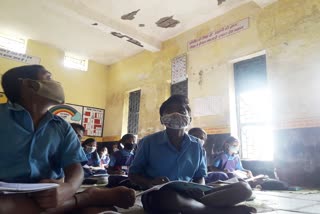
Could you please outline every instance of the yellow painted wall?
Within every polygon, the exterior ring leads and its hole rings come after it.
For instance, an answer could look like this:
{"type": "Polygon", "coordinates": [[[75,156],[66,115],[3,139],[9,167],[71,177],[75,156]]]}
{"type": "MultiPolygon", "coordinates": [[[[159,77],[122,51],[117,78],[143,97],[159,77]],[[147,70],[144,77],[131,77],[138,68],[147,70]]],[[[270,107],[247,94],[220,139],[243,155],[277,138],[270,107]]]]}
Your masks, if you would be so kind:
{"type": "MultiPolygon", "coordinates": [[[[66,68],[63,66],[64,52],[51,46],[41,43],[35,41],[29,40],[27,46],[27,52],[26,54],[42,58],[40,63],[52,73],[54,79],[62,83],[65,91],[66,98],[66,102],[69,103],[100,108],[105,109],[106,107],[106,102],[107,86],[106,82],[107,74],[107,66],[90,61],[89,60],[88,71],[85,72],[73,69],[66,68]]],[[[11,68],[18,66],[25,65],[25,64],[16,61],[0,58],[0,74],[2,74],[11,68]]],[[[0,91],[2,91],[1,87],[0,91]]]]}
{"type": "Polygon", "coordinates": [[[188,60],[189,96],[192,106],[194,98],[210,96],[219,96],[223,101],[223,112],[215,116],[197,117],[193,118],[193,126],[199,126],[205,128],[213,133],[217,130],[221,132],[230,132],[230,112],[229,108],[233,77],[232,61],[239,58],[264,50],[266,50],[268,79],[273,95],[273,105],[274,121],[276,125],[284,122],[289,124],[299,120],[320,120],[320,101],[316,92],[320,90],[319,80],[320,56],[320,0],[278,0],[277,2],[262,9],[253,2],[241,6],[225,14],[165,42],[161,51],[156,53],[144,52],[110,66],[107,79],[107,112],[105,127],[105,135],[112,137],[124,134],[126,127],[126,102],[128,91],[141,88],[141,97],[139,135],[143,136],[161,129],[158,111],[160,105],[170,94],[171,60],[177,56],[187,52],[188,60]],[[213,42],[193,50],[188,51],[187,42],[240,20],[250,17],[250,26],[247,30],[213,42]]]}

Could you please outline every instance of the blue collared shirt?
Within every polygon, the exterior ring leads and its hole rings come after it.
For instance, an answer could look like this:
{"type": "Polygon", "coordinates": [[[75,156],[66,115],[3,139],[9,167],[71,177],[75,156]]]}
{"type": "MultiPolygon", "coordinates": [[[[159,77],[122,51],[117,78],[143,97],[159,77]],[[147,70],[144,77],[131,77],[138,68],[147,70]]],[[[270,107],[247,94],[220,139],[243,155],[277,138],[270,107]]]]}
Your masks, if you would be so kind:
{"type": "Polygon", "coordinates": [[[109,166],[113,167],[119,165],[126,165],[126,166],[131,164],[133,158],[132,158],[134,155],[132,151],[129,151],[125,149],[120,149],[122,150],[117,151],[112,154],[111,153],[110,159],[109,166]]]}
{"type": "Polygon", "coordinates": [[[61,179],[64,175],[63,168],[75,163],[79,163],[87,161],[85,154],[81,148],[80,143],[75,133],[69,124],[61,118],[48,112],[44,116],[41,120],[39,126],[35,130],[30,114],[21,105],[8,103],[6,104],[0,104],[0,142],[1,146],[0,153],[0,181],[13,182],[37,182],[42,179],[61,179]]]}
{"type": "Polygon", "coordinates": [[[129,171],[130,174],[140,174],[152,179],[156,177],[165,176],[172,180],[192,181],[194,179],[199,179],[206,176],[207,172],[206,162],[201,145],[195,137],[185,134],[180,151],[177,150],[169,141],[166,131],[161,131],[143,138],[139,143],[135,157],[129,171]]]}
{"type": "Polygon", "coordinates": [[[239,170],[244,170],[240,158],[238,154],[231,155],[225,152],[224,152],[220,154],[214,159],[213,166],[220,169],[220,170],[224,170],[226,169],[230,171],[239,170]]]}

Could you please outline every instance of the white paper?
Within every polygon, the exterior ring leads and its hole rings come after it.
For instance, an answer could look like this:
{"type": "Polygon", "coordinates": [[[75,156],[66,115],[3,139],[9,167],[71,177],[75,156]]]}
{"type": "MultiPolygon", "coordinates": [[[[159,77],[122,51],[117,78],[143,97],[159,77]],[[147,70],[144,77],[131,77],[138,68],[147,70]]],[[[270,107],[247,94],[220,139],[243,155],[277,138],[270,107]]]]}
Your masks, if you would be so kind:
{"type": "Polygon", "coordinates": [[[5,194],[16,193],[21,193],[34,192],[41,191],[49,189],[57,188],[59,185],[60,184],[52,183],[12,183],[0,182],[0,192],[5,194]]]}
{"type": "Polygon", "coordinates": [[[192,110],[194,118],[195,117],[204,116],[219,115],[223,113],[223,98],[220,96],[210,96],[206,97],[202,97],[193,99],[193,106],[192,110]]]}
{"type": "Polygon", "coordinates": [[[206,185],[202,185],[197,183],[182,181],[170,181],[170,182],[163,184],[154,186],[151,188],[142,192],[136,194],[136,197],[149,192],[161,189],[162,187],[167,186],[177,191],[184,191],[189,189],[193,189],[195,188],[199,189],[204,192],[212,189],[212,187],[206,185]]]}

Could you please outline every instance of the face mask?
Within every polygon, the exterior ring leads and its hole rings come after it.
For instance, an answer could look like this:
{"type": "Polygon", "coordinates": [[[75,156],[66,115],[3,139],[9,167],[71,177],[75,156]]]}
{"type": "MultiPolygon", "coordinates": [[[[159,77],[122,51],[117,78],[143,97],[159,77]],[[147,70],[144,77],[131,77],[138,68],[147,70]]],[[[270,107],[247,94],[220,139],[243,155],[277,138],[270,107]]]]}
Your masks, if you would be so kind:
{"type": "Polygon", "coordinates": [[[204,140],[200,139],[199,138],[199,142],[201,146],[203,146],[205,142],[204,140]]]}
{"type": "Polygon", "coordinates": [[[190,116],[182,114],[176,112],[174,113],[163,115],[160,119],[162,124],[164,124],[167,128],[176,129],[182,129],[186,128],[190,124],[191,120],[190,116]]]}
{"type": "Polygon", "coordinates": [[[235,154],[233,153],[238,153],[239,147],[237,146],[233,146],[229,147],[229,152],[235,154]]]}
{"type": "Polygon", "coordinates": [[[134,146],[134,144],[129,143],[125,143],[127,144],[124,144],[124,149],[129,150],[129,151],[133,150],[134,146]]]}
{"type": "Polygon", "coordinates": [[[86,152],[90,154],[91,153],[93,153],[96,149],[96,147],[94,147],[86,146],[85,149],[86,152]]]}
{"type": "Polygon", "coordinates": [[[52,80],[36,80],[24,79],[31,82],[32,87],[38,96],[44,97],[59,104],[63,104],[65,101],[64,91],[62,86],[59,82],[52,80]]]}
{"type": "Polygon", "coordinates": [[[106,160],[104,159],[109,159],[109,155],[105,155],[105,154],[101,156],[101,159],[106,160]]]}

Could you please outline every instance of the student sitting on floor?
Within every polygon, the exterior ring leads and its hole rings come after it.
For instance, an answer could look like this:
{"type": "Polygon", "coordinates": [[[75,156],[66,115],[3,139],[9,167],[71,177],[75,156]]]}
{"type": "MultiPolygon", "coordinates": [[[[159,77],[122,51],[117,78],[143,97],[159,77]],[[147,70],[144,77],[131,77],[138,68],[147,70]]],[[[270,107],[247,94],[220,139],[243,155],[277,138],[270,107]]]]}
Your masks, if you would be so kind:
{"type": "Polygon", "coordinates": [[[211,170],[215,171],[218,170],[227,174],[229,178],[237,177],[242,179],[249,178],[253,177],[253,176],[250,170],[247,170],[242,167],[242,164],[240,158],[238,154],[240,144],[238,140],[231,136],[230,137],[226,139],[223,145],[223,147],[224,151],[222,153],[218,154],[214,160],[213,167],[212,165],[211,170]]]}
{"type": "Polygon", "coordinates": [[[18,194],[0,195],[0,213],[40,213],[45,211],[52,213],[67,213],[73,211],[77,213],[85,212],[84,208],[96,209],[92,206],[108,206],[102,210],[110,210],[114,205],[126,208],[132,206],[135,200],[135,191],[124,187],[109,189],[90,188],[81,193],[76,193],[83,180],[83,171],[80,163],[87,160],[81,147],[79,140],[69,124],[61,118],[52,114],[47,110],[50,106],[64,103],[64,92],[62,86],[57,82],[51,79],[51,74],[43,67],[39,65],[32,65],[12,68],[2,76],[2,88],[9,101],[5,104],[0,104],[0,143],[2,148],[0,152],[0,180],[6,182],[35,183],[43,182],[58,183],[59,188],[26,194],[18,194]]]}
{"type": "Polygon", "coordinates": [[[135,144],[136,139],[134,135],[132,134],[125,134],[121,139],[119,143],[123,145],[123,149],[122,149],[111,154],[108,172],[111,174],[126,174],[128,173],[128,169],[130,166],[134,157],[133,151],[135,144]]]}
{"type": "MultiPolygon", "coordinates": [[[[189,106],[188,98],[182,95],[173,95],[163,103],[160,108],[160,120],[162,124],[166,126],[166,130],[147,136],[140,141],[135,157],[129,171],[129,177],[134,183],[139,185],[144,188],[149,188],[153,186],[175,180],[190,181],[203,184],[207,169],[206,163],[202,148],[197,138],[188,135],[185,131],[191,121],[191,110],[189,106]]],[[[200,202],[204,193],[200,191],[191,191],[190,193],[182,194],[167,188],[147,193],[142,195],[142,201],[144,209],[149,213],[196,213],[200,214],[205,213],[222,213],[226,214],[231,213],[248,213],[253,210],[249,207],[245,206],[232,206],[245,200],[251,196],[252,192],[250,186],[246,183],[241,182],[217,188],[212,194],[211,201],[207,202],[200,202]]]]}
{"type": "Polygon", "coordinates": [[[101,163],[100,164],[101,168],[106,169],[109,167],[110,159],[107,147],[103,146],[104,147],[100,147],[98,150],[98,152],[100,159],[101,163]]]}
{"type": "Polygon", "coordinates": [[[105,174],[108,172],[103,168],[101,166],[101,161],[96,148],[97,148],[97,142],[92,138],[88,138],[82,143],[82,147],[88,160],[86,165],[83,166],[85,175],[84,174],[85,178],[92,176],[95,174],[105,174]]]}
{"type": "MultiPolygon", "coordinates": [[[[205,160],[207,160],[206,156],[206,152],[204,148],[203,147],[207,139],[207,133],[201,128],[196,127],[191,129],[188,132],[188,134],[198,138],[199,139],[200,139],[199,143],[201,144],[204,154],[205,158],[205,160]]],[[[223,172],[216,171],[214,172],[208,172],[208,174],[205,178],[205,183],[209,183],[217,181],[223,181],[228,180],[228,176],[223,172]]]]}

